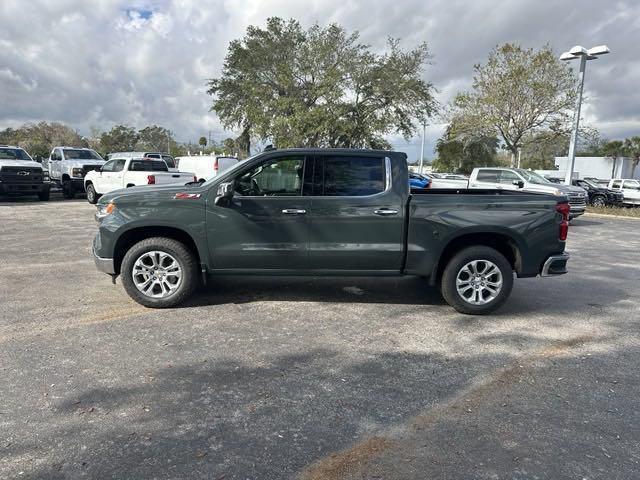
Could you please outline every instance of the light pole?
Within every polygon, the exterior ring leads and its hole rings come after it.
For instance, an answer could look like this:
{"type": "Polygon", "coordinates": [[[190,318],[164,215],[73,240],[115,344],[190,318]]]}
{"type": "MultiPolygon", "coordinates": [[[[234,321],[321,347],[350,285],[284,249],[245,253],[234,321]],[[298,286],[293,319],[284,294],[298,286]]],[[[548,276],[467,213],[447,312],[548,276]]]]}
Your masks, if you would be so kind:
{"type": "Polygon", "coordinates": [[[565,178],[565,184],[570,185],[572,180],[575,162],[575,151],[577,142],[579,122],[583,90],[585,69],[587,60],[597,59],[599,55],[606,54],[610,52],[609,48],[605,45],[600,45],[587,50],[581,46],[576,46],[567,52],[565,52],[560,56],[560,60],[567,61],[576,59],[580,59],[578,93],[576,99],[574,114],[573,125],[570,141],[568,156],[568,163],[565,178]]]}
{"type": "Polygon", "coordinates": [[[421,175],[423,172],[423,167],[424,153],[425,139],[426,127],[426,123],[423,123],[423,128],[421,146],[421,150],[419,172],[421,175]]]}

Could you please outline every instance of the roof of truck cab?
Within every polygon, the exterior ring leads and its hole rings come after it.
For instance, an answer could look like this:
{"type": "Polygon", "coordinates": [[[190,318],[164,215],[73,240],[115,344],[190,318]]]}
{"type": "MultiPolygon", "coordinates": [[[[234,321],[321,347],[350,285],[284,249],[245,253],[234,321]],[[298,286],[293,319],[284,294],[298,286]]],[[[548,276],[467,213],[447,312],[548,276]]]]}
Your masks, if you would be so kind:
{"type": "Polygon", "coordinates": [[[347,154],[363,154],[386,155],[401,155],[406,157],[405,153],[396,151],[377,149],[360,149],[338,148],[295,148],[279,149],[276,148],[262,151],[261,154],[274,153],[311,153],[324,154],[328,153],[347,154]]]}

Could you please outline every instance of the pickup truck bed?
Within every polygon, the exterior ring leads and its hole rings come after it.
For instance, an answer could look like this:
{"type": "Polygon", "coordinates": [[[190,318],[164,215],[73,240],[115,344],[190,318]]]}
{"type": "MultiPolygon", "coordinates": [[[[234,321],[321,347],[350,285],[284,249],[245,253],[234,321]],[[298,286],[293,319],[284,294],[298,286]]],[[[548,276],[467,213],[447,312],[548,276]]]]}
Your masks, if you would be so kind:
{"type": "Polygon", "coordinates": [[[99,232],[93,244],[98,269],[113,276],[121,275],[126,291],[137,301],[152,308],[179,304],[193,291],[200,275],[249,274],[292,275],[419,275],[439,286],[446,300],[460,312],[476,314],[487,313],[502,305],[511,291],[514,271],[518,277],[565,274],[568,256],[563,252],[568,226],[569,205],[565,197],[516,191],[453,189],[409,191],[406,158],[403,153],[369,150],[290,149],[268,151],[244,162],[206,183],[181,186],[136,187],[103,196],[98,207],[99,232]]]}

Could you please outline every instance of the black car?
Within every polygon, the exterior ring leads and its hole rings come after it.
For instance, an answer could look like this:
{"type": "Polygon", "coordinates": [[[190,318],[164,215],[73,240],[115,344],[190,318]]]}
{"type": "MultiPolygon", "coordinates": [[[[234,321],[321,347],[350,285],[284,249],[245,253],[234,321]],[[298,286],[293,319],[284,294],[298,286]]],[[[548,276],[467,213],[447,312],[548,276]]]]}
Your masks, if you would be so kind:
{"type": "Polygon", "coordinates": [[[592,180],[582,179],[580,180],[573,180],[572,183],[574,186],[578,186],[586,190],[588,194],[589,204],[599,207],[608,206],[621,206],[623,201],[623,193],[613,190],[612,190],[597,184],[592,180]]]}

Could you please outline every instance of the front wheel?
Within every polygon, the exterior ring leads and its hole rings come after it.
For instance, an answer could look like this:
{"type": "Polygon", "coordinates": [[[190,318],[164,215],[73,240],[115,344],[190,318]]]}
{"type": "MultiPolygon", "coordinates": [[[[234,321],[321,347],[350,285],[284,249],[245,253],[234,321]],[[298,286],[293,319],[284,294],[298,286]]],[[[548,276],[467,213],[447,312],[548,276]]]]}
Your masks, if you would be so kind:
{"type": "Polygon", "coordinates": [[[193,253],[182,243],[173,239],[161,237],[156,237],[143,240],[133,245],[125,255],[121,267],[121,272],[123,285],[129,296],[137,302],[147,307],[156,308],[163,308],[175,306],[186,300],[194,291],[198,282],[197,262],[193,253]]]}
{"type": "Polygon", "coordinates": [[[595,207],[603,207],[607,204],[606,203],[605,197],[601,196],[595,196],[592,201],[592,205],[595,207]]]}
{"type": "Polygon", "coordinates": [[[100,196],[97,193],[92,183],[88,183],[86,187],[86,193],[87,199],[90,204],[96,204],[100,196]]]}
{"type": "Polygon", "coordinates": [[[469,314],[485,314],[493,312],[506,301],[513,287],[513,271],[511,265],[503,255],[493,248],[482,246],[475,246],[462,250],[452,257],[444,269],[441,281],[441,292],[447,303],[460,313],[469,314]]]}
{"type": "Polygon", "coordinates": [[[63,198],[68,199],[74,199],[75,197],[75,190],[71,181],[69,180],[63,180],[62,184],[62,188],[63,198]]]}

